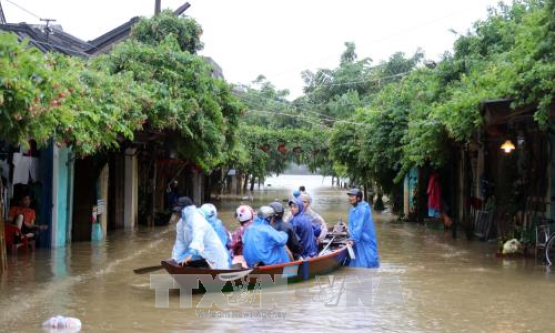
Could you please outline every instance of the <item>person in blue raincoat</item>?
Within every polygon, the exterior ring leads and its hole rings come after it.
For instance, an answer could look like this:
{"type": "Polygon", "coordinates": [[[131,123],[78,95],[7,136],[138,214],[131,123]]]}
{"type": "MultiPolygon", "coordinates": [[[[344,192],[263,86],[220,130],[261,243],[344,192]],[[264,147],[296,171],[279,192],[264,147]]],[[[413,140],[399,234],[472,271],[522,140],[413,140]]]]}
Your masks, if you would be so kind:
{"type": "Polygon", "coordinates": [[[288,236],[287,247],[291,253],[292,258],[296,258],[302,254],[303,250],[301,242],[292,225],[283,221],[284,207],[282,203],[276,201],[269,204],[269,205],[274,211],[274,216],[271,221],[271,226],[276,230],[285,232],[288,236]]]}
{"type": "Polygon", "coordinates": [[[200,211],[208,222],[213,228],[216,232],[222,243],[228,251],[231,247],[231,240],[230,235],[220,219],[218,218],[217,211],[216,207],[212,204],[206,203],[200,207],[200,211]]]}
{"type": "Polygon", "coordinates": [[[230,265],[230,260],[228,252],[223,245],[215,231],[193,204],[191,200],[187,197],[180,197],[173,209],[175,211],[181,211],[181,218],[176,226],[176,238],[172,252],[172,259],[180,265],[185,265],[192,261],[205,259],[211,268],[218,269],[228,269],[230,265]]]}
{"type": "Polygon", "coordinates": [[[355,259],[351,259],[349,266],[370,268],[379,267],[379,260],[377,243],[370,206],[367,202],[362,200],[362,192],[358,189],[351,189],[348,193],[349,201],[353,207],[350,210],[348,227],[355,256],[355,259]]]}
{"type": "Polygon", "coordinates": [[[304,215],[304,209],[303,204],[300,198],[296,198],[288,202],[291,209],[292,218],[289,222],[293,227],[296,233],[300,238],[303,248],[301,256],[305,258],[316,256],[318,251],[317,244],[317,238],[321,231],[320,227],[317,225],[313,225],[310,218],[306,215],[304,215]]]}
{"type": "Polygon", "coordinates": [[[251,226],[244,232],[243,239],[244,246],[243,251],[243,255],[248,266],[253,267],[258,264],[269,265],[285,263],[290,262],[289,257],[285,248],[289,236],[284,232],[275,230],[270,224],[275,212],[270,206],[262,206],[259,210],[258,215],[251,226]]]}

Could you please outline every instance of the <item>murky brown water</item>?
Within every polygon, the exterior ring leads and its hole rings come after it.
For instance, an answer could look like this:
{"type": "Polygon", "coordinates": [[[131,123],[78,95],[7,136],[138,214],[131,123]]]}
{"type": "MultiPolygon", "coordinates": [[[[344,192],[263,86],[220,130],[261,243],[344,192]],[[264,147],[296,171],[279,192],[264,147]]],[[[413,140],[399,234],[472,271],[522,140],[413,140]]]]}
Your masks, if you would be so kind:
{"type": "MultiPolygon", "coordinates": [[[[343,268],[337,274],[373,281],[381,286],[378,290],[397,290],[391,282],[399,281],[403,302],[397,299],[375,300],[373,306],[347,306],[343,300],[336,306],[325,306],[321,299],[312,296],[320,290],[315,281],[288,286],[288,307],[274,310],[285,312],[285,319],[239,318],[199,318],[193,309],[179,308],[179,294],[171,292],[169,308],[155,308],[155,292],[149,288],[149,275],[134,275],[132,269],[152,265],[169,256],[174,235],[170,227],[143,229],[136,232],[112,235],[103,244],[75,243],[70,248],[53,251],[39,250],[30,258],[21,255],[10,263],[10,271],[0,279],[0,332],[40,332],[40,323],[51,316],[61,314],[80,318],[83,323],[82,332],[175,332],[206,331],[259,332],[264,331],[343,332],[349,330],[384,332],[547,332],[555,330],[555,278],[542,266],[530,261],[498,259],[491,255],[496,245],[460,239],[454,241],[438,230],[431,230],[419,225],[395,223],[385,214],[375,216],[382,267],[377,271],[343,268]]],[[[322,185],[322,177],[288,177],[267,181],[273,186],[256,193],[252,205],[258,206],[274,199],[285,199],[293,187],[304,184],[315,197],[315,209],[331,222],[346,217],[349,206],[343,193],[322,185]]],[[[222,209],[221,216],[229,227],[235,227],[231,213],[239,202],[227,202],[218,206],[222,209]]],[[[194,295],[193,306],[203,297],[194,295]]]]}

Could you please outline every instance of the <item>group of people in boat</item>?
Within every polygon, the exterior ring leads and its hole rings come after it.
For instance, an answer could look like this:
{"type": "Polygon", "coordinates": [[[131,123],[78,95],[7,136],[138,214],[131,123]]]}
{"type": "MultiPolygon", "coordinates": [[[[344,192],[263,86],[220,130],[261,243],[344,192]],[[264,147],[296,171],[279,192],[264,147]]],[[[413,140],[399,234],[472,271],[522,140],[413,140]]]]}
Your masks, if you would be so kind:
{"type": "MultiPolygon", "coordinates": [[[[312,198],[302,187],[293,193],[293,197],[288,202],[289,210],[286,214],[283,203],[276,201],[260,207],[256,212],[249,205],[240,205],[236,210],[235,216],[240,225],[232,233],[228,232],[220,219],[216,207],[212,204],[206,203],[197,208],[189,197],[181,197],[176,200],[173,209],[174,213],[181,216],[176,226],[176,238],[172,253],[172,260],[181,265],[186,265],[203,259],[213,269],[243,268],[286,263],[291,261],[312,258],[318,255],[319,244],[322,243],[329,231],[325,220],[311,208],[312,198]]],[[[349,264],[353,266],[370,268],[379,266],[377,246],[370,205],[362,199],[362,192],[356,188],[347,192],[352,207],[349,214],[349,232],[351,237],[348,242],[354,250],[354,255],[349,264]]]]}

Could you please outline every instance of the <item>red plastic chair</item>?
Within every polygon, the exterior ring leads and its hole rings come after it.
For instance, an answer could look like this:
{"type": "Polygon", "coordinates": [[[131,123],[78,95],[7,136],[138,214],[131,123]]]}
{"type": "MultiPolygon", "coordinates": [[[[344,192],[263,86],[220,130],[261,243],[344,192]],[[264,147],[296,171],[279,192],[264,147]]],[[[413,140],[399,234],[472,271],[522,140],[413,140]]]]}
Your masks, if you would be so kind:
{"type": "Polygon", "coordinates": [[[35,240],[29,238],[25,236],[22,237],[22,242],[17,244],[14,241],[15,237],[21,233],[18,227],[12,224],[6,223],[5,226],[5,237],[7,249],[14,255],[17,254],[18,248],[24,248],[27,255],[30,245],[34,252],[36,246],[35,244],[35,240]]]}

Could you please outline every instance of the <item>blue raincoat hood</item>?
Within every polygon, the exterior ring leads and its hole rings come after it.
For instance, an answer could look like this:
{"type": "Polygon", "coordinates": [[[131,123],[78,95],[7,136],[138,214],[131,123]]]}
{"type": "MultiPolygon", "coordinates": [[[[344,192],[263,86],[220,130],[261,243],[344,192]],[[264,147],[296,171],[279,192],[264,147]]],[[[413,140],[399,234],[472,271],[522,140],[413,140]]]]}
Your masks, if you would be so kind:
{"type": "Polygon", "coordinates": [[[299,208],[299,213],[294,216],[300,215],[304,213],[304,208],[303,203],[301,199],[301,198],[298,197],[293,199],[289,202],[295,203],[299,208]]]}

